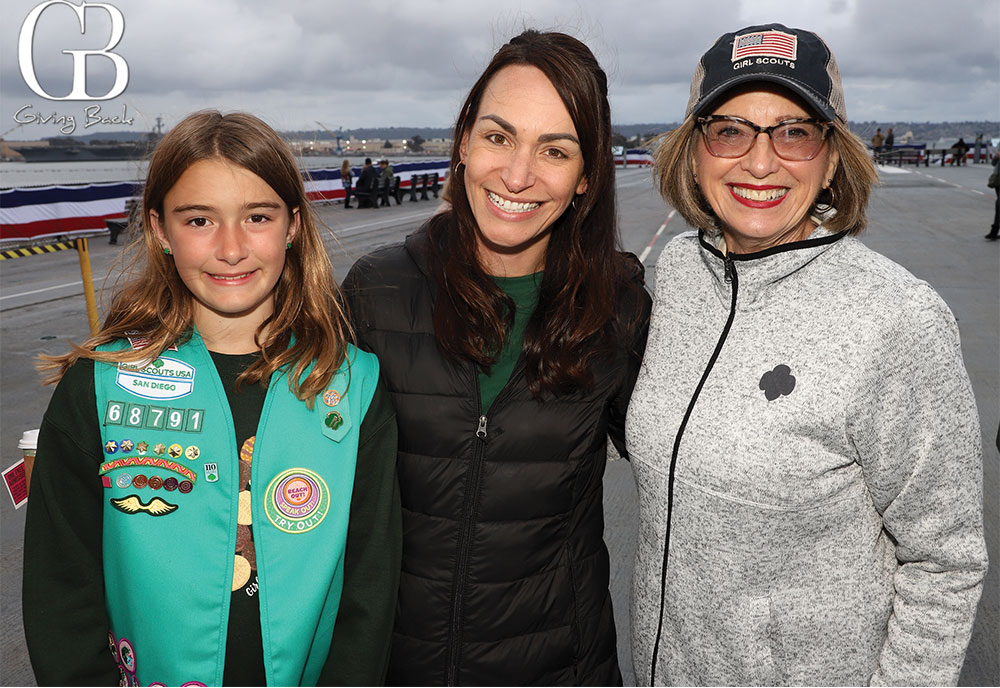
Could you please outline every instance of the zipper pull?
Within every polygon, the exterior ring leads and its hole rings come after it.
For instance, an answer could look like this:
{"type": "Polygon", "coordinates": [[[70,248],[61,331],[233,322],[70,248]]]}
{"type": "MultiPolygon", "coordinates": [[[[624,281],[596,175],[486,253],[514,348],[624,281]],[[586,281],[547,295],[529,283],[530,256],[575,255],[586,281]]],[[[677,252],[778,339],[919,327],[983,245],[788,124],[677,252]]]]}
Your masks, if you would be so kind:
{"type": "Polygon", "coordinates": [[[485,439],[487,435],[487,417],[483,414],[479,419],[479,423],[478,428],[476,432],[476,436],[481,439],[485,439]]]}
{"type": "Polygon", "coordinates": [[[725,280],[726,284],[731,283],[734,268],[732,259],[727,255],[724,262],[725,274],[725,280]]]}

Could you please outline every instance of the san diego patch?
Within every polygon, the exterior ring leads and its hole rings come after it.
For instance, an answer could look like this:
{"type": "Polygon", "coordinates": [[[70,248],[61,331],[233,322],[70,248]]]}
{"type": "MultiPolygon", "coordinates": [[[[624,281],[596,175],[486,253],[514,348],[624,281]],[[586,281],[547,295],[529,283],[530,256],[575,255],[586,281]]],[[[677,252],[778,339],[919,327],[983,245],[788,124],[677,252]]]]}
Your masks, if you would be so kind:
{"type": "Polygon", "coordinates": [[[161,400],[177,399],[191,394],[194,386],[195,368],[187,363],[173,358],[160,356],[144,367],[126,363],[119,363],[115,383],[122,389],[142,398],[161,400]]]}
{"type": "Polygon", "coordinates": [[[281,473],[272,479],[265,492],[264,501],[265,514],[270,522],[280,530],[290,533],[300,533],[307,532],[319,525],[329,511],[331,500],[329,488],[321,477],[314,472],[303,468],[292,468],[281,473]]]}

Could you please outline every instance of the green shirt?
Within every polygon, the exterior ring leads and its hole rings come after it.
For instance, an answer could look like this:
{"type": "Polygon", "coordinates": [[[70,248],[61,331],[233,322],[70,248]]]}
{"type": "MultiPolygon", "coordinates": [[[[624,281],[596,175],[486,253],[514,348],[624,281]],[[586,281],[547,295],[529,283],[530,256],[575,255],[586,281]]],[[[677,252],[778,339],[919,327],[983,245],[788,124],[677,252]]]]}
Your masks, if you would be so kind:
{"type": "Polygon", "coordinates": [[[505,292],[515,303],[515,309],[513,325],[505,340],[501,351],[489,374],[480,371],[479,378],[481,412],[485,414],[499,393],[506,384],[521,353],[526,326],[537,305],[543,272],[540,272],[524,276],[507,278],[494,276],[493,278],[499,288],[505,292]]]}

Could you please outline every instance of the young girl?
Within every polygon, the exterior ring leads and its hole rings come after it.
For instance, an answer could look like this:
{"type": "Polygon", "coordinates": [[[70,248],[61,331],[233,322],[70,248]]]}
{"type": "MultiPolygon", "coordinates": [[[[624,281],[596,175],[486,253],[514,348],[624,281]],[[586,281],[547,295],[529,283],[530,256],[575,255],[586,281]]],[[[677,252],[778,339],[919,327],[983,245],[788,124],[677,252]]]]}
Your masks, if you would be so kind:
{"type": "Polygon", "coordinates": [[[251,115],[202,112],[189,116],[164,137],[153,156],[145,185],[141,268],[116,296],[101,331],[66,355],[45,359],[57,386],[42,424],[25,535],[23,608],[30,657],[39,685],[254,685],[377,684],[383,682],[396,598],[401,540],[398,490],[395,477],[396,425],[389,399],[378,385],[378,359],[346,343],[350,330],[293,154],[272,129],[251,115]]]}

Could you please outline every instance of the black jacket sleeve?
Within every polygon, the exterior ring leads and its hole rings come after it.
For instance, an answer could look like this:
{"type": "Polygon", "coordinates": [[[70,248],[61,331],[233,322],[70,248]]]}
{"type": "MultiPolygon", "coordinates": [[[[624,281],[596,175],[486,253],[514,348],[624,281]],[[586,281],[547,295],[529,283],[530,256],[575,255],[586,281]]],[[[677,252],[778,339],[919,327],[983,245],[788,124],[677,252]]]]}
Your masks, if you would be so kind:
{"type": "Polygon", "coordinates": [[[31,662],[38,685],[118,685],[119,673],[108,646],[109,621],[106,610],[102,555],[102,484],[98,473],[102,458],[94,384],[94,362],[83,358],[68,371],[56,388],[42,422],[27,509],[25,532],[22,603],[25,634],[31,662]]]}
{"type": "Polygon", "coordinates": [[[637,379],[647,341],[652,304],[652,300],[644,285],[644,268],[633,253],[625,253],[624,257],[633,271],[632,289],[623,290],[622,300],[623,304],[622,313],[631,313],[632,337],[630,341],[623,343],[627,357],[627,367],[623,383],[611,405],[608,432],[612,443],[623,458],[628,458],[625,439],[625,428],[627,411],[631,395],[637,379]]]}
{"type": "Polygon", "coordinates": [[[319,685],[385,685],[390,645],[394,622],[401,563],[402,541],[400,498],[396,471],[397,433],[395,414],[388,394],[381,380],[361,426],[355,481],[351,504],[345,558],[344,585],[329,656],[319,679],[319,685]]]}

